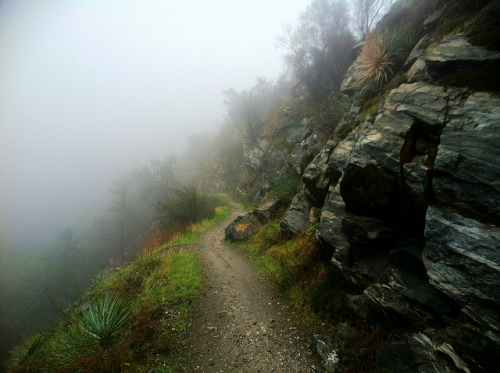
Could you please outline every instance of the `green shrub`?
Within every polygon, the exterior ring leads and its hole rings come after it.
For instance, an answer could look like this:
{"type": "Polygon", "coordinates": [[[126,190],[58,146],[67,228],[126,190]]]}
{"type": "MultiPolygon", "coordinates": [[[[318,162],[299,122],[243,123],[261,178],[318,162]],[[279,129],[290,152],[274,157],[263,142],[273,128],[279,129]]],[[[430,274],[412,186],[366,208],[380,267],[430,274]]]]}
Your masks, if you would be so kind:
{"type": "Polygon", "coordinates": [[[341,138],[342,140],[346,138],[357,126],[359,123],[352,121],[348,121],[350,122],[344,122],[341,126],[336,129],[335,134],[341,138]]]}
{"type": "Polygon", "coordinates": [[[199,192],[195,187],[189,186],[182,186],[182,187],[174,189],[175,194],[174,197],[158,206],[158,210],[163,214],[161,219],[165,225],[171,225],[174,223],[181,224],[188,226],[189,224],[199,222],[204,219],[212,219],[215,215],[215,208],[219,201],[215,198],[210,198],[206,195],[199,192]]]}
{"type": "Polygon", "coordinates": [[[480,45],[492,50],[500,50],[500,39],[498,36],[500,33],[500,21],[496,15],[492,12],[485,12],[483,11],[478,14],[470,21],[465,24],[465,28],[470,42],[475,45],[480,45]]]}
{"type": "Polygon", "coordinates": [[[390,31],[385,31],[386,36],[388,40],[390,50],[393,57],[395,61],[402,64],[406,59],[421,37],[421,33],[409,26],[403,24],[394,28],[390,31]]]}
{"type": "Polygon", "coordinates": [[[271,184],[271,194],[279,198],[287,201],[291,201],[296,194],[300,191],[302,187],[302,183],[300,177],[296,176],[297,177],[292,177],[281,180],[276,181],[271,184]]]}

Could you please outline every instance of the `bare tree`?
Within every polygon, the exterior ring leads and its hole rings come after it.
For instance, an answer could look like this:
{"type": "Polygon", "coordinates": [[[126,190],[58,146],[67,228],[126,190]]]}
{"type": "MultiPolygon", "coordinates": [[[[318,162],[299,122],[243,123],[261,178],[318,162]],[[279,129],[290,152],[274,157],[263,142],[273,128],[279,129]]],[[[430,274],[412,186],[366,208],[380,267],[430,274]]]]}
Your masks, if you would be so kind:
{"type": "Polygon", "coordinates": [[[233,89],[226,90],[224,93],[225,97],[224,103],[227,108],[228,118],[239,130],[243,136],[244,140],[250,143],[254,143],[265,124],[266,117],[268,112],[272,106],[273,100],[273,84],[267,79],[259,77],[255,86],[239,93],[233,89]]]}
{"type": "Polygon", "coordinates": [[[375,27],[378,22],[387,11],[390,6],[394,3],[394,0],[353,0],[352,4],[353,22],[354,28],[359,37],[364,40],[368,38],[369,34],[375,27]]]}
{"type": "Polygon", "coordinates": [[[350,50],[354,44],[354,39],[349,28],[348,8],[344,0],[314,0],[302,15],[299,26],[295,27],[287,26],[283,34],[278,40],[278,46],[286,50],[285,62],[298,80],[306,87],[313,100],[317,100],[331,91],[339,88],[344,74],[351,62],[350,55],[350,50]]]}
{"type": "Polygon", "coordinates": [[[110,210],[115,213],[118,221],[118,244],[121,257],[124,260],[126,247],[132,244],[132,237],[136,234],[135,230],[139,228],[139,224],[132,224],[136,217],[144,214],[143,208],[147,208],[147,204],[138,204],[138,196],[142,194],[145,188],[141,183],[149,178],[146,175],[151,171],[146,167],[130,171],[115,181],[113,187],[109,190],[114,194],[115,198],[113,205],[110,210]]]}

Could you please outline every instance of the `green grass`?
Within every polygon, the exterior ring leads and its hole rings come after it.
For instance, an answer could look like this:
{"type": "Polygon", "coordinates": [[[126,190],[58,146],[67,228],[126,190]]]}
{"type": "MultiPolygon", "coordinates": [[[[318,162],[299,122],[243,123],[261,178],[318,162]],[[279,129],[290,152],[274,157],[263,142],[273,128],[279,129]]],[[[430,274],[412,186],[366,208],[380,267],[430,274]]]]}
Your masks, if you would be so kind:
{"type": "Polygon", "coordinates": [[[294,176],[288,178],[276,181],[271,183],[271,190],[268,196],[271,197],[277,197],[285,201],[291,202],[295,196],[302,188],[302,182],[300,176],[294,176]]]}
{"type": "Polygon", "coordinates": [[[280,220],[274,220],[264,225],[256,234],[243,241],[235,241],[230,243],[246,253],[259,272],[270,274],[281,288],[285,294],[289,295],[297,304],[305,304],[309,303],[308,294],[311,288],[317,286],[317,280],[313,277],[318,274],[318,268],[315,266],[323,267],[317,262],[318,252],[318,248],[312,241],[312,236],[299,236],[287,241],[281,237],[280,220]]]}
{"type": "Polygon", "coordinates": [[[206,219],[198,223],[192,224],[188,232],[184,234],[174,237],[173,239],[159,249],[163,249],[175,246],[188,245],[194,244],[200,235],[204,233],[219,223],[226,218],[230,214],[231,210],[231,205],[224,205],[216,208],[216,216],[212,219],[206,219]]]}
{"type": "Polygon", "coordinates": [[[189,336],[190,318],[193,311],[193,301],[198,295],[202,280],[197,255],[185,247],[195,242],[200,235],[217,224],[230,214],[230,205],[217,207],[215,218],[192,225],[189,233],[175,238],[161,247],[141,255],[128,265],[115,273],[104,276],[99,276],[100,280],[91,290],[54,325],[25,342],[13,351],[12,359],[6,371],[52,371],[63,372],[67,371],[90,372],[100,371],[115,372],[127,371],[140,372],[170,372],[179,371],[188,362],[182,352],[189,336]],[[120,303],[123,312],[116,312],[118,321],[118,326],[109,336],[103,344],[99,338],[91,337],[100,334],[97,314],[105,315],[103,302],[112,303],[111,299],[120,294],[120,303]]]}
{"type": "Polygon", "coordinates": [[[335,281],[335,277],[328,273],[325,265],[320,262],[320,249],[312,241],[312,235],[297,236],[290,240],[285,240],[281,237],[279,220],[275,220],[266,224],[256,233],[243,241],[234,241],[230,243],[247,254],[258,271],[271,275],[287,297],[291,300],[291,311],[297,315],[299,321],[305,328],[317,327],[326,328],[327,333],[336,333],[337,327],[340,323],[347,322],[356,327],[354,334],[345,338],[345,344],[339,353],[342,357],[341,370],[348,372],[374,372],[378,371],[375,355],[377,349],[384,337],[384,331],[378,325],[369,325],[352,315],[347,305],[345,289],[335,281]]]}
{"type": "Polygon", "coordinates": [[[288,142],[284,136],[277,138],[274,143],[277,148],[289,154],[295,149],[296,145],[292,143],[288,142]]]}
{"type": "Polygon", "coordinates": [[[231,193],[231,198],[235,201],[242,205],[244,209],[246,212],[251,211],[252,211],[256,208],[255,207],[251,201],[250,201],[240,194],[235,192],[236,193],[231,193]]]}
{"type": "Polygon", "coordinates": [[[343,140],[356,128],[359,123],[354,121],[350,121],[344,123],[339,127],[336,129],[335,134],[341,138],[343,140]]]}

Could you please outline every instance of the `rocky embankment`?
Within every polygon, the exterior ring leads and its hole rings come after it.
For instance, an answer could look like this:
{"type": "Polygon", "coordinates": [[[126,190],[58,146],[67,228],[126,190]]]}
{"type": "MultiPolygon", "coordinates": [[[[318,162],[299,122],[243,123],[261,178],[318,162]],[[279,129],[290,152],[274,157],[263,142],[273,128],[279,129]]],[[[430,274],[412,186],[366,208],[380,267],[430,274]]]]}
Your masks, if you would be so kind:
{"type": "MultiPolygon", "coordinates": [[[[271,150],[258,155],[250,149],[247,158],[256,168],[265,163],[278,167],[286,163],[290,167],[312,157],[305,149],[314,149],[314,160],[294,169],[302,176],[304,187],[294,198],[281,224],[283,234],[291,236],[308,231],[320,208],[319,225],[314,239],[330,259],[332,272],[348,293],[347,304],[353,313],[367,321],[383,325],[388,333],[377,354],[381,368],[396,372],[481,372],[498,370],[500,343],[500,99],[497,86],[500,63],[500,53],[470,44],[465,34],[444,36],[437,46],[429,42],[427,34],[411,53],[406,64],[408,81],[387,93],[375,118],[359,118],[360,106],[355,95],[352,111],[344,117],[343,123],[355,117],[360,123],[345,139],[335,136],[319,149],[314,132],[306,126],[291,133],[298,136],[295,149],[284,163],[282,151],[278,162],[268,162],[275,155],[271,150]],[[456,85],[456,76],[473,76],[479,72],[483,75],[490,70],[492,80],[482,88],[456,85]]],[[[266,170],[262,170],[260,178],[266,182],[266,170]]],[[[351,92],[348,78],[344,92],[351,92]]]]}

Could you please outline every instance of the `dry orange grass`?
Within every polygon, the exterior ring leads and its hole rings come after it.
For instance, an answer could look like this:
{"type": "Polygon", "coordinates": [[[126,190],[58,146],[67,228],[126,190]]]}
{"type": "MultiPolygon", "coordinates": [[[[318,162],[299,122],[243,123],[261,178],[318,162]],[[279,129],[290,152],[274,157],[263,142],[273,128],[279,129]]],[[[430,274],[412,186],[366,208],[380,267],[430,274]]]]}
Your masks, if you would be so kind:
{"type": "Polygon", "coordinates": [[[185,232],[186,228],[180,224],[175,224],[173,228],[169,229],[159,228],[152,231],[144,240],[142,246],[142,252],[145,253],[149,252],[167,243],[176,236],[181,234],[185,232]]]}
{"type": "Polygon", "coordinates": [[[392,56],[384,37],[380,35],[375,35],[367,39],[360,55],[355,63],[355,81],[362,82],[373,81],[378,84],[382,84],[388,81],[389,78],[393,73],[391,66],[393,65],[392,56]]]}

